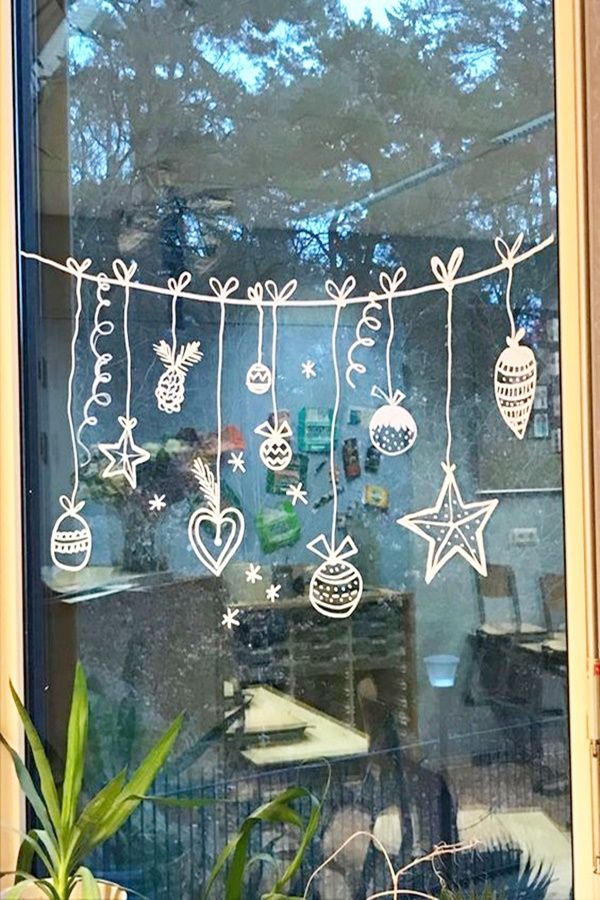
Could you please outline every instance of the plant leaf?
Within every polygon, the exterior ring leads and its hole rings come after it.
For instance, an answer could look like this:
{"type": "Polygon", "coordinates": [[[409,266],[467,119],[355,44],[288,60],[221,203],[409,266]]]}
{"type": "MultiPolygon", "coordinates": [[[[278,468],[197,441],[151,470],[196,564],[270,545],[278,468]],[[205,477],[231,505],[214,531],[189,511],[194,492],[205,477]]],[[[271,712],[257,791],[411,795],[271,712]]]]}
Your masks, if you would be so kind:
{"type": "Polygon", "coordinates": [[[11,756],[20,785],[27,799],[31,805],[42,826],[45,831],[49,844],[53,847],[54,855],[53,861],[56,862],[58,850],[57,838],[45,804],[36,789],[30,775],[21,759],[14,749],[10,745],[0,733],[0,741],[7,750],[11,756]]]}
{"type": "Polygon", "coordinates": [[[61,820],[58,793],[50,765],[41,740],[37,731],[27,711],[23,705],[11,681],[10,688],[13,699],[25,731],[26,738],[30,746],[40,783],[40,790],[50,819],[56,831],[59,829],[61,820]]]}
{"type": "Polygon", "coordinates": [[[88,868],[82,866],[77,871],[77,875],[80,879],[85,900],[101,900],[101,893],[99,885],[92,873],[88,868]]]}
{"type": "MultiPolygon", "coordinates": [[[[17,860],[17,871],[33,875],[33,864],[34,856],[36,853],[50,875],[53,871],[53,866],[49,856],[43,848],[44,838],[47,840],[47,836],[45,832],[41,832],[37,829],[32,829],[24,836],[19,849],[17,860]]],[[[23,880],[20,876],[15,881],[23,880]]]]}
{"type": "Polygon", "coordinates": [[[86,677],[82,666],[79,661],[76,666],[67,736],[65,772],[62,794],[61,824],[64,830],[69,833],[75,821],[83,779],[87,741],[89,705],[86,677]]]}
{"type": "Polygon", "coordinates": [[[114,834],[124,824],[141,802],[138,797],[145,794],[168,757],[183,725],[184,717],[181,713],[154,745],[142,761],[127,784],[123,787],[114,804],[114,808],[105,815],[89,838],[92,849],[102,843],[114,834]]]}
{"type": "Polygon", "coordinates": [[[93,832],[114,807],[115,803],[120,795],[126,782],[126,770],[124,769],[112,779],[87,803],[75,825],[71,843],[68,851],[71,857],[71,867],[75,866],[96,846],[90,842],[93,832]]]}

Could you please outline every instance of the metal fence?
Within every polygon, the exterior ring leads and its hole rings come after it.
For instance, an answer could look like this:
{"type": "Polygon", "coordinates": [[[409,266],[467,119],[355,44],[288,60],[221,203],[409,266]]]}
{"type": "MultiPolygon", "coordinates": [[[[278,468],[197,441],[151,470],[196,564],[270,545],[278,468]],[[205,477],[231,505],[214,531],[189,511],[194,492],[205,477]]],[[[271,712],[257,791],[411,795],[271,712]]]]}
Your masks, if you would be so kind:
{"type": "MultiPolygon", "coordinates": [[[[100,850],[93,861],[97,872],[152,900],[197,900],[219,853],[252,810],[292,784],[301,783],[320,795],[329,775],[330,783],[323,809],[321,836],[312,841],[294,890],[301,892],[310,874],[323,859],[322,837],[336,815],[343,821],[344,838],[369,822],[371,828],[380,812],[394,805],[403,810],[403,823],[420,833],[407,835],[403,826],[404,845],[396,863],[409,856],[416,842],[426,851],[441,840],[452,840],[456,834],[446,833],[449,819],[443,803],[451,803],[450,826],[454,829],[459,809],[479,807],[488,813],[511,809],[542,808],[563,829],[569,828],[570,808],[567,726],[564,716],[540,721],[534,720],[473,733],[448,735],[445,760],[440,758],[441,742],[436,740],[387,749],[361,756],[264,771],[211,775],[166,774],[152,788],[157,795],[208,797],[215,802],[196,810],[164,809],[145,803],[119,835],[100,850]],[[418,810],[418,828],[408,813],[411,805],[418,810]],[[444,784],[450,788],[444,798],[444,784]]],[[[485,859],[475,854],[457,863],[464,883],[490,876],[490,868],[518,870],[520,853],[516,848],[504,847],[485,859]]],[[[290,844],[266,824],[253,833],[252,853],[267,852],[281,861],[287,860],[294,848],[293,836],[290,844]]],[[[356,896],[364,900],[365,886],[381,890],[389,886],[380,856],[371,847],[365,859],[356,896]]],[[[414,872],[413,887],[431,890],[431,872],[414,872]]],[[[260,897],[259,886],[249,889],[248,900],[260,897]]],[[[261,872],[257,865],[254,878],[259,879],[261,872]]]]}

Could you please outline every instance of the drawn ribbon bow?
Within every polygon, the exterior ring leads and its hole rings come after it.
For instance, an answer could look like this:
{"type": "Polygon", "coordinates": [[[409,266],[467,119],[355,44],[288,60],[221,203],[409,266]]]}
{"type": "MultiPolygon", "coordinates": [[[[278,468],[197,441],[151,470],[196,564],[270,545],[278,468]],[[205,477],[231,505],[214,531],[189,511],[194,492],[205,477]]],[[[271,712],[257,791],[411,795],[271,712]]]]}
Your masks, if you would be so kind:
{"type": "Polygon", "coordinates": [[[325,536],[322,534],[317,537],[307,544],[307,548],[326,561],[330,563],[337,562],[347,559],[357,553],[358,549],[353,539],[350,535],[346,535],[339,545],[336,548],[331,546],[325,536]]]}

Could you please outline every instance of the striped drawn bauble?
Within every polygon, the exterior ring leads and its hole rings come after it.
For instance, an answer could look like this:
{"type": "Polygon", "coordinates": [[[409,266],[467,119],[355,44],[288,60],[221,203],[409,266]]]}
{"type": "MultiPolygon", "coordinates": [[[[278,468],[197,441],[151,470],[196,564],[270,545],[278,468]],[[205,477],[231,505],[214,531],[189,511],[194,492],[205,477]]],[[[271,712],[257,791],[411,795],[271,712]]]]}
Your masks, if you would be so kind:
{"type": "Polygon", "coordinates": [[[519,344],[525,330],[519,329],[514,336],[507,336],[506,341],[507,345],[496,361],[494,377],[495,395],[498,408],[506,424],[519,440],[524,437],[533,405],[537,378],[537,364],[532,348],[519,344]]]}
{"type": "Polygon", "coordinates": [[[362,576],[353,564],[344,559],[333,559],[323,562],[315,571],[311,579],[309,590],[309,598],[312,605],[321,614],[331,618],[345,618],[351,615],[355,609],[362,596],[363,584],[362,576]]]}

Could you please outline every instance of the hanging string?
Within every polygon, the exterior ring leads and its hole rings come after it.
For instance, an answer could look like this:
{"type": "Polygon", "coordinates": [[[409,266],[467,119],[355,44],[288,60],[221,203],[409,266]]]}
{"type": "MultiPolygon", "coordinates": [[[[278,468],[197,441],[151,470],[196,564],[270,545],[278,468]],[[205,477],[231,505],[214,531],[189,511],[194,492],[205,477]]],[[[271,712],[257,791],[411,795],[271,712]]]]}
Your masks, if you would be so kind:
{"type": "Polygon", "coordinates": [[[277,303],[275,300],[272,307],[272,333],[271,356],[271,392],[275,430],[279,428],[279,415],[277,406],[276,389],[276,373],[277,351],[277,303]]]}
{"type": "Polygon", "coordinates": [[[76,369],[76,352],[80,328],[82,309],[82,275],[91,264],[91,259],[86,259],[80,264],[73,258],[68,258],[67,263],[68,270],[76,277],[75,295],[76,299],[76,308],[70,348],[70,368],[67,389],[67,416],[69,428],[74,474],[71,496],[71,505],[74,506],[79,488],[79,465],[73,407],[73,392],[76,369]]]}
{"type": "Polygon", "coordinates": [[[391,365],[391,353],[395,332],[395,326],[393,310],[393,299],[390,295],[388,299],[388,309],[389,333],[386,348],[386,359],[387,381],[388,396],[391,397],[393,392],[391,365]]]}
{"type": "Polygon", "coordinates": [[[449,468],[451,464],[452,433],[451,420],[452,375],[453,355],[453,349],[452,340],[453,336],[452,327],[453,301],[453,288],[449,288],[447,295],[447,376],[446,395],[445,414],[447,434],[446,456],[445,458],[446,464],[449,468]]]}
{"type": "MultiPolygon", "coordinates": [[[[216,470],[216,479],[217,495],[219,499],[219,507],[220,509],[221,487],[221,465],[222,443],[222,376],[224,356],[224,344],[225,322],[226,310],[225,303],[221,301],[220,308],[220,318],[218,338],[217,386],[217,447],[216,470]]],[[[215,542],[218,546],[220,543],[220,526],[218,526],[218,538],[215,542]]]]}
{"type": "Polygon", "coordinates": [[[332,550],[336,544],[336,530],[338,511],[338,488],[335,463],[335,442],[336,430],[341,398],[341,388],[339,366],[337,356],[337,335],[342,307],[341,303],[336,307],[331,337],[331,350],[335,383],[335,399],[330,429],[330,444],[329,461],[333,500],[332,509],[331,539],[330,544],[332,550]]]}
{"type": "Polygon", "coordinates": [[[506,309],[511,329],[511,338],[514,339],[517,331],[512,305],[511,294],[513,281],[514,269],[517,260],[516,258],[523,241],[524,235],[522,231],[510,247],[502,238],[498,237],[494,241],[496,250],[508,272],[505,300],[506,309]]]}
{"type": "Polygon", "coordinates": [[[455,285],[459,282],[456,276],[464,257],[464,251],[462,247],[457,247],[451,254],[448,264],[446,266],[439,257],[435,256],[431,258],[431,267],[435,276],[446,292],[447,296],[447,317],[446,321],[447,343],[446,399],[445,406],[445,415],[447,435],[445,466],[448,470],[451,466],[452,435],[451,420],[452,378],[453,360],[453,294],[455,285]]]}

